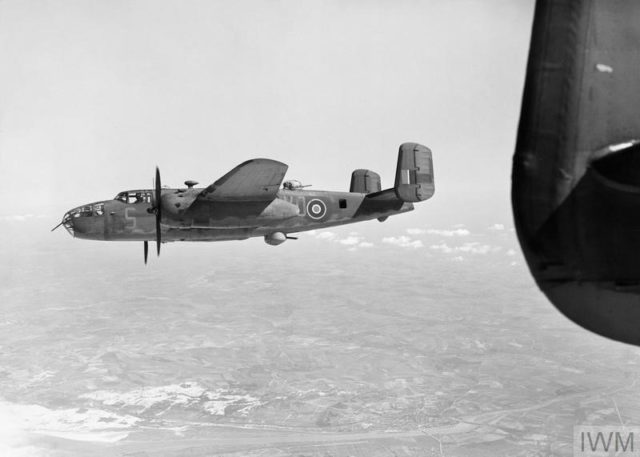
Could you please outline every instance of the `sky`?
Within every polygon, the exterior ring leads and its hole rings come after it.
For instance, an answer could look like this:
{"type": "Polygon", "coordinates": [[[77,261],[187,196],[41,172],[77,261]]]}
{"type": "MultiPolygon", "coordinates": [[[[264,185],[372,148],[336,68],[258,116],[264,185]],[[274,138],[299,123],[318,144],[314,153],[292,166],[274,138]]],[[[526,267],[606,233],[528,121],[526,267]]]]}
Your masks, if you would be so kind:
{"type": "MultiPolygon", "coordinates": [[[[169,371],[177,384],[189,380],[180,367],[209,370],[208,362],[183,364],[179,338],[190,341],[200,325],[209,325],[207,337],[224,339],[217,330],[237,321],[236,338],[260,357],[264,348],[292,348],[307,357],[308,347],[291,344],[284,328],[282,339],[273,339],[258,325],[265,315],[301,308],[294,321],[333,336],[334,317],[346,335],[353,331],[366,340],[384,327],[392,340],[404,338],[404,326],[411,322],[418,347],[436,346],[425,361],[444,359],[416,386],[430,396],[434,372],[448,385],[447,358],[472,355],[490,367],[480,375],[513,377],[512,403],[518,415],[539,397],[529,385],[545,390],[538,405],[554,405],[567,378],[566,365],[579,364],[575,384],[586,397],[601,393],[601,404],[569,394],[576,402],[533,418],[535,427],[549,431],[552,416],[570,429],[587,412],[605,407],[615,381],[628,383],[623,418],[636,413],[637,351],[580,329],[557,312],[536,287],[516,242],[510,206],[511,164],[516,138],[534,5],[533,0],[303,0],[177,1],[159,0],[0,0],[0,196],[0,320],[0,344],[11,357],[8,370],[14,377],[0,376],[0,446],[34,427],[32,403],[45,405],[59,424],[58,386],[65,386],[68,411],[84,411],[78,393],[98,389],[103,375],[86,371],[84,353],[96,358],[96,348],[126,356],[133,354],[160,368],[148,385],[166,386],[169,371]],[[114,197],[121,190],[151,187],[155,165],[161,167],[163,184],[178,186],[190,178],[206,186],[243,161],[263,156],[289,164],[288,177],[324,190],[348,190],[352,170],[365,167],[381,174],[383,187],[392,187],[399,144],[416,141],[433,149],[436,195],[413,211],[390,219],[309,232],[279,247],[268,246],[260,239],[223,243],[170,243],[144,267],[142,243],[110,243],[75,240],[63,230],[49,231],[69,208],[114,197]],[[397,313],[405,325],[394,327],[378,325],[397,313]],[[24,424],[15,419],[14,410],[27,404],[24,424]],[[77,384],[68,384],[70,369],[78,369],[77,384]],[[382,315],[379,321],[365,318],[372,312],[382,315]],[[172,353],[178,358],[169,364],[164,357],[172,353]],[[159,338],[147,342],[146,331],[159,338]],[[504,356],[504,365],[490,363],[504,356]]],[[[489,395],[479,405],[503,405],[489,395]]],[[[244,371],[245,359],[233,361],[244,371]]]]}
{"type": "Polygon", "coordinates": [[[381,174],[384,188],[392,186],[398,146],[407,140],[425,144],[434,151],[436,196],[404,219],[406,228],[437,220],[445,224],[511,222],[509,199],[511,159],[514,149],[534,2],[521,0],[343,1],[35,1],[0,1],[0,192],[4,197],[0,218],[34,214],[57,220],[70,208],[93,201],[111,198],[120,190],[151,186],[155,165],[162,170],[163,183],[176,186],[191,178],[206,186],[240,162],[257,156],[276,159],[289,164],[288,176],[327,190],[347,190],[352,169],[368,168],[381,174]]]}

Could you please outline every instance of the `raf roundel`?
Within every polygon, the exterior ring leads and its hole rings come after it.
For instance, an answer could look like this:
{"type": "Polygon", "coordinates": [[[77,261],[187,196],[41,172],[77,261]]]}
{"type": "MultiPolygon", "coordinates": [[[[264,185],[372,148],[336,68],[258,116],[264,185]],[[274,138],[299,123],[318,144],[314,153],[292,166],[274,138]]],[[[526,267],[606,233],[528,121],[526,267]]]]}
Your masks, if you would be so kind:
{"type": "Polygon", "coordinates": [[[327,209],[325,204],[322,200],[318,199],[313,199],[308,202],[306,207],[307,209],[307,213],[309,217],[315,220],[320,220],[326,215],[327,209]]]}

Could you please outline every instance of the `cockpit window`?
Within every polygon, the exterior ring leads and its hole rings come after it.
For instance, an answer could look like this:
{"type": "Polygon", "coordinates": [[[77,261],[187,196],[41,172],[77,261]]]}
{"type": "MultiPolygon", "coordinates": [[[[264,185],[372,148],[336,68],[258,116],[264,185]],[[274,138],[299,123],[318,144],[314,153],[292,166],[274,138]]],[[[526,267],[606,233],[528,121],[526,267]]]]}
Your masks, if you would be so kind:
{"type": "Polygon", "coordinates": [[[102,216],[104,213],[104,203],[96,203],[98,204],[88,205],[76,208],[68,212],[69,217],[75,218],[79,217],[102,216]]]}
{"type": "Polygon", "coordinates": [[[135,190],[133,191],[128,191],[119,193],[115,198],[115,200],[120,201],[124,203],[130,204],[143,203],[151,203],[151,192],[147,190],[135,190]]]}
{"type": "Polygon", "coordinates": [[[87,217],[92,215],[92,211],[91,206],[82,206],[84,207],[80,207],[78,213],[75,215],[73,216],[78,217],[87,217]]]}

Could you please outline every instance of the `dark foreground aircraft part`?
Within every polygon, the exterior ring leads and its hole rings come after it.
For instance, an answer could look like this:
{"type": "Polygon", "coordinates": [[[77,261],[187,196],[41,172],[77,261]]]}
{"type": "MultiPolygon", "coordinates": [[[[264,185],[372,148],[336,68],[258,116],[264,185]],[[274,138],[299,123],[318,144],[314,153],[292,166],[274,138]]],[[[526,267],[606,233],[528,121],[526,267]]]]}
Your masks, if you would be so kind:
{"type": "Polygon", "coordinates": [[[640,143],[640,3],[636,0],[539,0],[536,6],[526,80],[512,176],[512,202],[517,233],[530,269],[540,288],[561,312],[583,327],[604,336],[640,346],[640,143]]]}

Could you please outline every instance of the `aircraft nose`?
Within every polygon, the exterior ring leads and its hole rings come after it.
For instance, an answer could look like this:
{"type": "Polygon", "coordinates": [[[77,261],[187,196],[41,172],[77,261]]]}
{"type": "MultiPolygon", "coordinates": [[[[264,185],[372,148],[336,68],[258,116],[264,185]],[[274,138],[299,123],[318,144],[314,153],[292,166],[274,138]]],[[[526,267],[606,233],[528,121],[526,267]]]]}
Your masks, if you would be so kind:
{"type": "Polygon", "coordinates": [[[84,232],[82,223],[79,223],[82,216],[87,214],[86,207],[78,207],[70,210],[65,213],[60,224],[74,237],[80,235],[84,232]]]}
{"type": "Polygon", "coordinates": [[[104,202],[99,202],[90,204],[71,209],[64,215],[62,221],[59,225],[64,225],[65,228],[73,237],[87,239],[100,240],[104,239],[105,233],[104,206],[104,202]]]}

